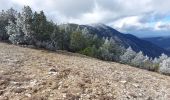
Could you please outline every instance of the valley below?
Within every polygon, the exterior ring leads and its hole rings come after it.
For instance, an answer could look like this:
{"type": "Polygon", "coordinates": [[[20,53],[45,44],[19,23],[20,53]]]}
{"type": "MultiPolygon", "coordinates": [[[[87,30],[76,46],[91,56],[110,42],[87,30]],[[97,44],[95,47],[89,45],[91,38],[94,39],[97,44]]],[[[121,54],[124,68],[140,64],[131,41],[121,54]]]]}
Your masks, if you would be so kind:
{"type": "Polygon", "coordinates": [[[153,72],[148,71],[117,63],[113,62],[108,62],[99,60],[78,54],[71,53],[63,51],[52,52],[44,50],[39,50],[27,48],[22,47],[4,43],[0,43],[0,100],[115,100],[170,100],[170,77],[153,72]]]}

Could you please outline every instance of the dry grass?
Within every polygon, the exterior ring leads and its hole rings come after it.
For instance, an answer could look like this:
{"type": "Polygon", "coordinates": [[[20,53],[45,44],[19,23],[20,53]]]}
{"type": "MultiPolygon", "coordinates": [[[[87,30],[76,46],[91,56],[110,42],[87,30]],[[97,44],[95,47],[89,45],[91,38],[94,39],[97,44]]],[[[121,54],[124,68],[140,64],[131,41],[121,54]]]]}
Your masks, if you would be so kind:
{"type": "Polygon", "coordinates": [[[136,100],[166,100],[170,99],[170,77],[147,71],[116,63],[106,62],[98,60],[88,57],[76,54],[65,52],[59,51],[56,53],[43,50],[37,50],[26,48],[16,46],[3,43],[0,43],[0,100],[63,100],[114,100],[112,99],[121,100],[129,100],[127,99],[136,100]]]}

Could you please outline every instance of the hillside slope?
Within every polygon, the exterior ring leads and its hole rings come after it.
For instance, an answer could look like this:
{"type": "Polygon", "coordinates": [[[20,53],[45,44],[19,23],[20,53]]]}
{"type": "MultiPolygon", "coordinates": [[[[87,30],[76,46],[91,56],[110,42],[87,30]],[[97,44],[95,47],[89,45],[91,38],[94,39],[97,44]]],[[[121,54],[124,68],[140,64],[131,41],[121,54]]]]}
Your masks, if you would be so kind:
{"type": "Polygon", "coordinates": [[[37,50],[1,43],[0,44],[0,100],[37,100],[90,100],[114,100],[112,99],[121,100],[135,99],[140,100],[166,100],[170,99],[170,77],[147,71],[120,64],[113,62],[106,62],[91,58],[76,54],[65,52],[58,51],[57,53],[50,52],[42,50],[37,50]]]}

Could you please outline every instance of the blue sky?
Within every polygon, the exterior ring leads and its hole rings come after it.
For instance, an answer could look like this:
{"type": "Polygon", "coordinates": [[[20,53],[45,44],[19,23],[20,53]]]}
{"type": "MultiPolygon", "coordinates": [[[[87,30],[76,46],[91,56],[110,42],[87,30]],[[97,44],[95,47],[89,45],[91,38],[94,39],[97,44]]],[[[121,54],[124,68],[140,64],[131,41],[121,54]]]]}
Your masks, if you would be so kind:
{"type": "Polygon", "coordinates": [[[170,15],[166,16],[164,16],[166,17],[162,19],[163,22],[168,24],[169,22],[170,24],[170,15]]]}
{"type": "Polygon", "coordinates": [[[49,19],[51,19],[56,22],[59,23],[71,23],[84,24],[99,23],[103,23],[112,27],[122,32],[126,33],[130,33],[140,37],[155,36],[169,36],[170,34],[170,1],[168,0],[0,0],[0,10],[5,9],[12,7],[18,10],[21,10],[24,5],[28,5],[32,7],[32,9],[37,11],[44,10],[49,19]]]}

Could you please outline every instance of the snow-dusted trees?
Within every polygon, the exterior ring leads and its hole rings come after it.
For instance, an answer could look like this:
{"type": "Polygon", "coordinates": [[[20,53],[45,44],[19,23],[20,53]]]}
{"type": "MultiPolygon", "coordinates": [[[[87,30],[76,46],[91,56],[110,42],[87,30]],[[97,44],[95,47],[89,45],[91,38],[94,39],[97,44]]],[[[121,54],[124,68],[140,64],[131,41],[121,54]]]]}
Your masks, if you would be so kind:
{"type": "Polygon", "coordinates": [[[16,35],[17,31],[16,26],[10,19],[9,21],[9,25],[5,28],[7,29],[7,33],[9,36],[9,40],[14,44],[18,44],[17,38],[16,40],[17,34],[16,35]]]}
{"type": "Polygon", "coordinates": [[[17,33],[16,29],[16,25],[10,20],[9,19],[9,24],[6,28],[7,30],[7,34],[10,35],[17,33]]]}
{"type": "Polygon", "coordinates": [[[24,34],[24,37],[25,43],[30,44],[33,42],[33,35],[34,33],[32,29],[31,30],[33,15],[33,13],[30,7],[28,6],[24,6],[24,8],[22,10],[21,17],[19,18],[23,26],[22,25],[22,30],[24,34]]]}
{"type": "Polygon", "coordinates": [[[153,71],[156,71],[161,70],[162,73],[162,68],[166,68],[161,66],[165,66],[164,62],[165,63],[167,64],[168,62],[168,56],[164,54],[163,54],[158,58],[153,58],[155,59],[150,58],[146,55],[145,57],[142,51],[141,51],[137,53],[136,53],[132,50],[133,49],[129,47],[127,50],[126,48],[126,50],[122,56],[120,56],[121,63],[122,62],[128,64],[130,64],[137,67],[153,71]]]}
{"type": "Polygon", "coordinates": [[[137,53],[135,51],[134,52],[130,46],[129,48],[127,48],[123,55],[120,56],[120,62],[127,64],[128,64],[138,67],[149,70],[156,71],[158,68],[159,67],[155,64],[157,60],[156,57],[153,62],[152,58],[150,58],[146,55],[145,57],[142,51],[141,51],[137,53]]]}
{"type": "Polygon", "coordinates": [[[130,46],[129,48],[127,48],[123,55],[120,56],[120,58],[121,62],[130,64],[132,59],[136,56],[136,52],[134,51],[133,50],[130,46]]]}
{"type": "Polygon", "coordinates": [[[70,33],[67,33],[63,30],[58,28],[58,26],[55,26],[53,33],[52,32],[50,39],[51,37],[51,41],[55,48],[56,49],[65,50],[69,50],[70,37],[70,33]]]}
{"type": "Polygon", "coordinates": [[[0,40],[7,40],[9,36],[8,35],[6,29],[7,24],[8,26],[8,20],[12,21],[14,23],[16,18],[17,12],[18,11],[16,11],[12,8],[6,11],[2,10],[0,13],[0,40]]]}
{"type": "Polygon", "coordinates": [[[160,58],[154,58],[152,61],[153,65],[155,69],[155,71],[158,71],[160,67],[162,62],[167,59],[168,59],[168,56],[166,54],[162,53],[159,57],[160,58]]]}
{"type": "Polygon", "coordinates": [[[141,52],[137,53],[135,57],[134,56],[134,60],[133,58],[131,62],[134,66],[140,67],[143,67],[144,65],[143,61],[146,59],[144,55],[143,56],[143,52],[139,51],[141,52]]]}
{"type": "Polygon", "coordinates": [[[112,60],[112,56],[109,51],[110,43],[108,38],[106,38],[103,45],[99,48],[99,54],[101,59],[106,60],[112,60]]]}
{"type": "Polygon", "coordinates": [[[155,67],[153,66],[152,59],[147,56],[147,54],[145,57],[142,51],[140,51],[140,53],[139,51],[131,61],[131,64],[134,66],[145,69],[150,70],[155,70],[155,67]]]}
{"type": "Polygon", "coordinates": [[[153,64],[153,62],[152,58],[150,58],[147,56],[145,56],[145,58],[143,62],[143,67],[141,68],[146,69],[152,71],[157,71],[158,67],[153,64]]]}
{"type": "Polygon", "coordinates": [[[159,58],[155,58],[155,60],[153,61],[155,65],[159,66],[158,67],[158,71],[161,73],[166,74],[170,74],[170,59],[166,54],[162,53],[160,57],[159,55],[159,58]]]}
{"type": "Polygon", "coordinates": [[[62,46],[62,44],[58,44],[62,42],[62,38],[63,37],[59,38],[59,34],[61,36],[63,35],[59,32],[59,28],[56,26],[54,29],[54,30],[50,37],[51,38],[51,42],[53,46],[56,50],[61,48],[62,46]]]}
{"type": "Polygon", "coordinates": [[[25,35],[26,36],[30,37],[32,33],[31,27],[32,23],[33,14],[31,8],[28,6],[24,6],[24,8],[22,10],[21,17],[22,21],[21,19],[23,27],[23,31],[25,35]]]}
{"type": "Polygon", "coordinates": [[[159,73],[160,72],[161,73],[170,75],[170,58],[164,60],[162,60],[164,61],[160,63],[159,73]]]}
{"type": "Polygon", "coordinates": [[[16,22],[15,22],[17,24],[14,24],[14,22],[13,23],[10,19],[9,21],[9,25],[6,27],[7,33],[9,36],[9,40],[14,44],[20,44],[24,43],[24,33],[22,31],[22,23],[20,21],[20,14],[18,14],[16,22]]]}
{"type": "MultiPolygon", "coordinates": [[[[16,31],[17,29],[16,33],[13,33],[14,35],[12,35],[11,33],[10,38],[13,38],[9,40],[13,43],[15,41],[11,41],[13,40],[17,41],[17,39],[19,39],[18,44],[36,44],[37,41],[39,44],[43,44],[39,42],[41,42],[45,43],[45,41],[50,41],[50,37],[54,29],[54,24],[52,22],[48,22],[45,15],[44,16],[44,12],[42,11],[39,13],[35,12],[34,15],[30,7],[28,6],[24,6],[24,8],[23,8],[21,13],[22,14],[18,13],[18,16],[17,16],[15,21],[10,20],[15,24],[16,31]],[[18,38],[21,37],[22,37],[22,39],[18,38]],[[17,33],[17,38],[16,35],[17,33]],[[16,36],[16,39],[15,38],[16,36]]],[[[9,27],[11,27],[11,21],[9,24],[9,27]]],[[[7,29],[9,29],[8,27],[7,29]]],[[[12,14],[12,11],[11,12],[12,14]]]]}
{"type": "Polygon", "coordinates": [[[9,20],[9,23],[7,27],[6,26],[7,32],[9,35],[9,39],[12,43],[17,44],[31,44],[31,42],[33,38],[32,36],[33,32],[31,29],[32,21],[32,11],[30,7],[28,6],[24,6],[23,11],[22,9],[22,14],[18,13],[18,15],[15,22],[14,22],[11,20],[9,20]]]}
{"type": "Polygon", "coordinates": [[[99,49],[99,53],[98,51],[99,55],[99,58],[104,60],[119,61],[119,57],[124,49],[125,48],[123,48],[117,44],[116,43],[113,38],[109,38],[111,39],[107,38],[102,39],[104,40],[104,42],[100,48],[99,49]]]}
{"type": "Polygon", "coordinates": [[[10,21],[15,22],[17,14],[17,11],[12,8],[8,9],[6,12],[6,17],[5,15],[6,18],[4,19],[8,20],[12,20],[10,21]]]}
{"type": "Polygon", "coordinates": [[[158,63],[163,63],[161,62],[165,60],[169,58],[168,57],[166,54],[162,53],[158,60],[158,63]]]}

